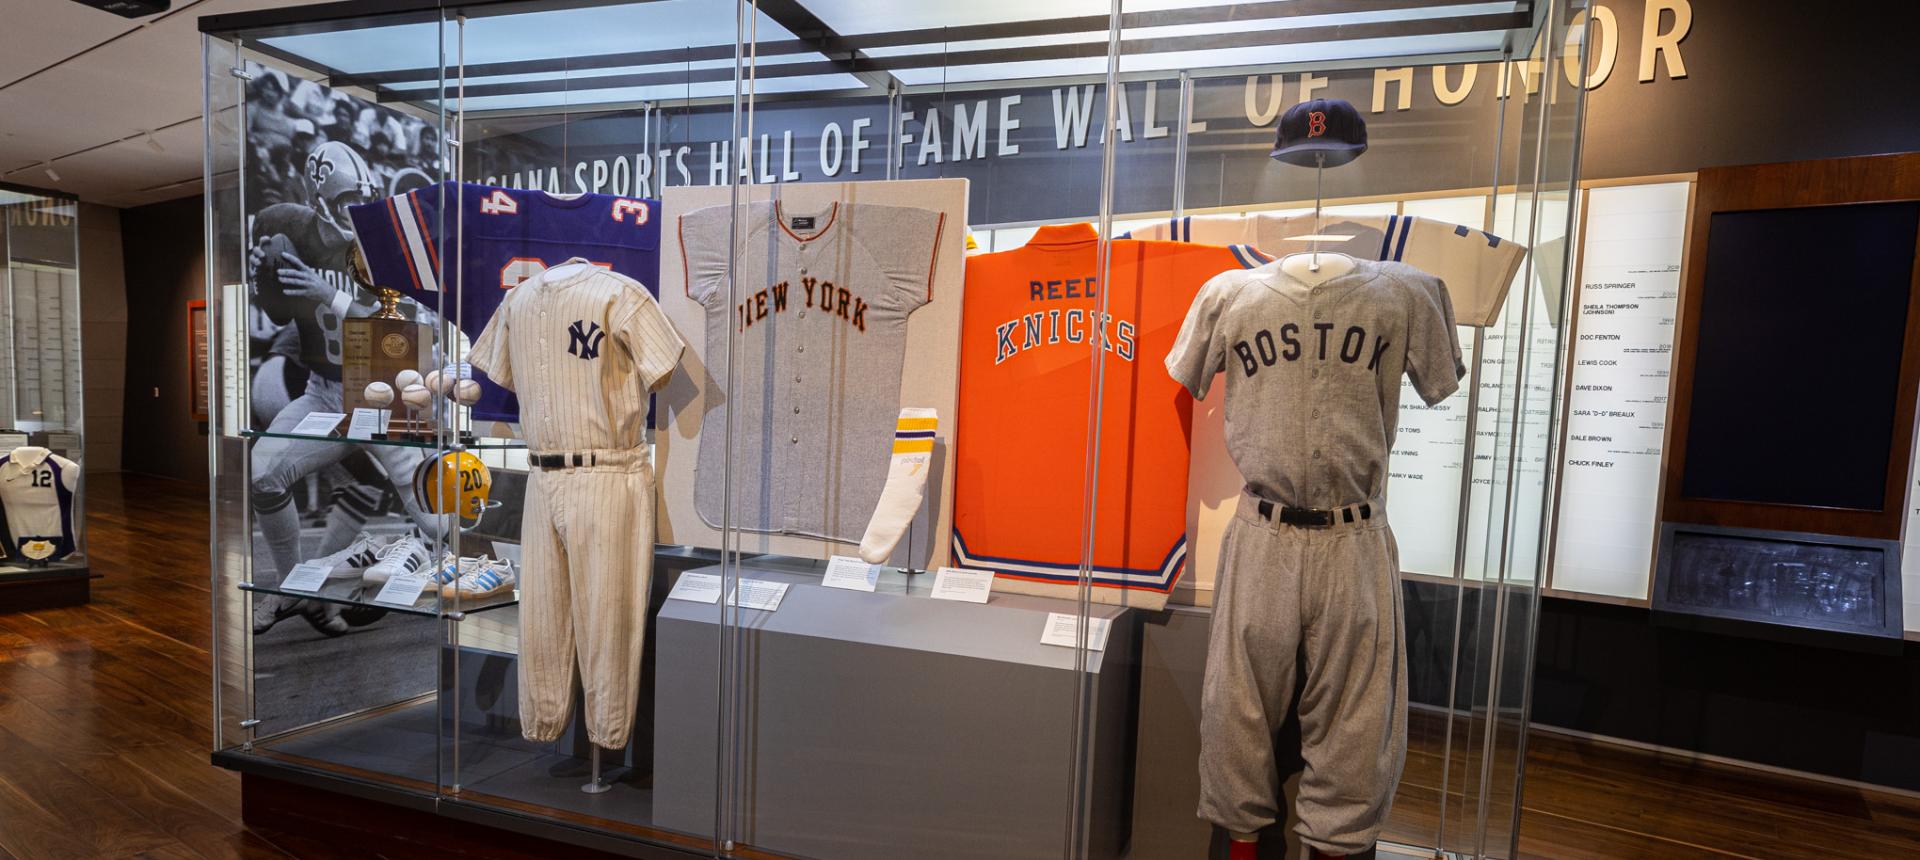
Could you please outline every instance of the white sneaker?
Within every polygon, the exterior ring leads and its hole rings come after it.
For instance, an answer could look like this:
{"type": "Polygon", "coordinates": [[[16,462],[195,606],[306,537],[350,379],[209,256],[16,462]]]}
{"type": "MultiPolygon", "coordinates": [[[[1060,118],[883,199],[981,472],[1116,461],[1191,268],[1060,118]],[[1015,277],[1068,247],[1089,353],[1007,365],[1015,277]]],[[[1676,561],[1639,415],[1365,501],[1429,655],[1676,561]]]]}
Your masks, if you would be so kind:
{"type": "Polygon", "coordinates": [[[416,535],[409,534],[377,550],[377,562],[365,568],[362,574],[363,585],[371,587],[382,587],[392,577],[398,575],[409,575],[419,571],[430,563],[429,553],[423,541],[416,535]]]}
{"type": "Polygon", "coordinates": [[[457,581],[441,586],[441,594],[444,599],[456,599],[466,601],[486,599],[512,592],[516,583],[516,577],[511,562],[504,559],[489,561],[482,557],[472,571],[463,567],[457,581]]]}
{"type": "Polygon", "coordinates": [[[334,553],[307,562],[327,565],[330,570],[329,577],[353,569],[364,568],[376,563],[382,544],[380,540],[365,532],[361,532],[348,546],[334,553]]]}
{"type": "Polygon", "coordinates": [[[443,555],[441,562],[429,577],[430,581],[439,587],[454,582],[488,562],[488,558],[485,554],[475,557],[457,557],[450,553],[443,555]]]}

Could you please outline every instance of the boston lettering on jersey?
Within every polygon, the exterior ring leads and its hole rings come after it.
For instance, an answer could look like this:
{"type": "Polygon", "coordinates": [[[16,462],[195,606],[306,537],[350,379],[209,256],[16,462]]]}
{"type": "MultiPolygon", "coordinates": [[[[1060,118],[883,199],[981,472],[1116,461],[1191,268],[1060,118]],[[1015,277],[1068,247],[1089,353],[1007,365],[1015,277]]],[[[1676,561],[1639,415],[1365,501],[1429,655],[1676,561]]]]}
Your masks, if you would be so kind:
{"type": "Polygon", "coordinates": [[[1297,323],[1289,322],[1278,327],[1278,345],[1274,329],[1260,329],[1252,338],[1239,340],[1232,347],[1246,376],[1250,377],[1263,367],[1273,367],[1278,361],[1294,362],[1302,359],[1324,361],[1335,360],[1355,365],[1364,359],[1366,369],[1377,373],[1380,360],[1390,346],[1390,341],[1377,335],[1370,337],[1364,327],[1357,325],[1347,326],[1335,342],[1332,335],[1339,327],[1334,323],[1312,323],[1309,331],[1297,323]]]}
{"type": "MultiPolygon", "coordinates": [[[[812,277],[803,277],[799,279],[804,292],[803,307],[807,309],[818,309],[849,324],[852,328],[862,333],[866,332],[866,316],[869,306],[864,299],[831,282],[812,277]]],[[[766,319],[770,313],[777,314],[788,310],[790,282],[783,280],[735,305],[737,331],[743,331],[766,319]]]]}

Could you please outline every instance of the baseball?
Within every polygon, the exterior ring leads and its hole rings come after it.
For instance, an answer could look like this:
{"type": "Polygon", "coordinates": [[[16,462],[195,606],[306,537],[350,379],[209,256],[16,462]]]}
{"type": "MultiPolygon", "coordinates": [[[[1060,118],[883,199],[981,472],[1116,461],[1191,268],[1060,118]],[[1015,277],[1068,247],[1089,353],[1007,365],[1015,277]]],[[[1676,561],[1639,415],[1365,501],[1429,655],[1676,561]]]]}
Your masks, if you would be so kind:
{"type": "Polygon", "coordinates": [[[364,390],[363,395],[364,400],[377,408],[383,408],[389,406],[394,400],[394,389],[385,382],[375,381],[368,384],[364,390]]]}
{"type": "Polygon", "coordinates": [[[404,387],[401,392],[401,399],[410,409],[426,409],[431,405],[432,393],[425,385],[415,382],[404,387]]]}
{"type": "Polygon", "coordinates": [[[478,381],[470,378],[457,379],[452,388],[451,396],[455,402],[463,406],[472,406],[480,399],[482,391],[478,381]]]}
{"type": "Polygon", "coordinates": [[[423,380],[421,375],[416,369],[404,369],[395,376],[394,388],[404,393],[409,387],[421,384],[423,380]]]}
{"type": "Polygon", "coordinates": [[[436,394],[448,394],[446,384],[452,381],[450,377],[443,376],[443,371],[437,369],[426,373],[423,383],[428,390],[436,394]]]}

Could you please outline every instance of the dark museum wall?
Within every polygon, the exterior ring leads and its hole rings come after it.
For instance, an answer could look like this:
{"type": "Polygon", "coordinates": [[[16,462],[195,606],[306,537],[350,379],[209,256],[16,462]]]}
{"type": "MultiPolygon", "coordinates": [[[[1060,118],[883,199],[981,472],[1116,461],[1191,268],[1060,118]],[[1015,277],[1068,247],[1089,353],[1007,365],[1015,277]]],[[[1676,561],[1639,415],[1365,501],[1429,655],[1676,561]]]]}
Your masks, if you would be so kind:
{"type": "Polygon", "coordinates": [[[194,197],[121,210],[121,220],[128,319],[126,380],[123,405],[122,463],[125,471],[172,477],[205,485],[208,479],[206,423],[193,419],[189,405],[188,302],[205,298],[202,198],[194,197]]]}

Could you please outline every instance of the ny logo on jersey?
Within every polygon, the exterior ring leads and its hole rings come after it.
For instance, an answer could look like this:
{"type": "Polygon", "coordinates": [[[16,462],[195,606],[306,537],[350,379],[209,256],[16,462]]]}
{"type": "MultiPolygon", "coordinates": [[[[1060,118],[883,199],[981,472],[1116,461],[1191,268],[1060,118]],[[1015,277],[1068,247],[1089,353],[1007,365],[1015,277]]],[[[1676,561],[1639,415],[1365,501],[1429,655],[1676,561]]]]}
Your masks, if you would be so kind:
{"type": "Polygon", "coordinates": [[[583,359],[594,359],[599,357],[600,345],[606,334],[597,323],[592,323],[582,320],[572,323],[569,330],[570,340],[568,353],[583,359]]]}

